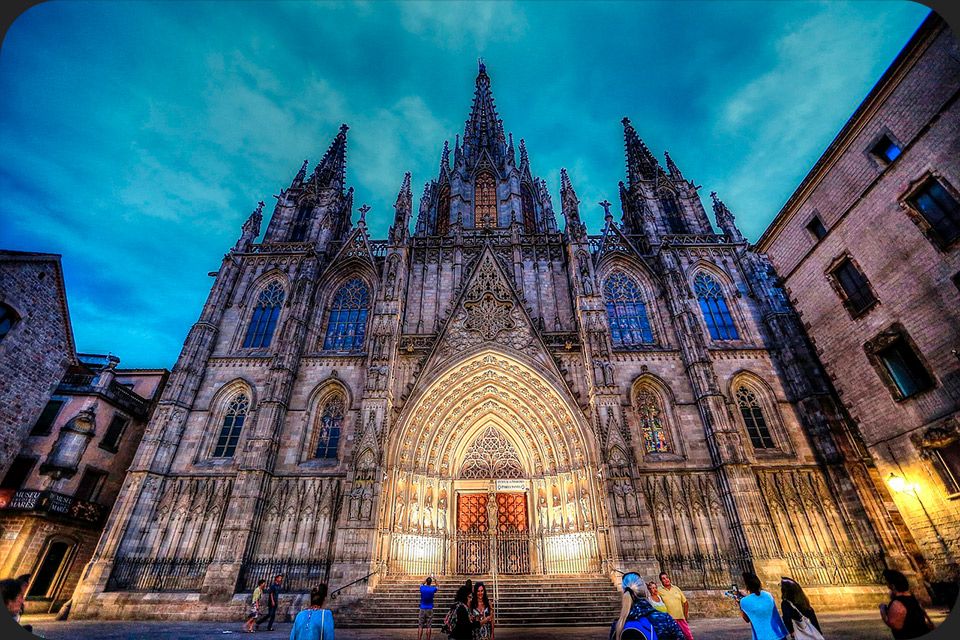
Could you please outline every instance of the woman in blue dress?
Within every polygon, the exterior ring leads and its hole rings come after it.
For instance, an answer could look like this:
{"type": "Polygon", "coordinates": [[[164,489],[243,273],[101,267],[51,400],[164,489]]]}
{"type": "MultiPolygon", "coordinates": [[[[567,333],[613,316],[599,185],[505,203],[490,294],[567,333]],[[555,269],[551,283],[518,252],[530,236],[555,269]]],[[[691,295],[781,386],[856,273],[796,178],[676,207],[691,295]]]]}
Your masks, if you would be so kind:
{"type": "Polygon", "coordinates": [[[321,584],[311,590],[310,599],[311,603],[310,607],[298,613],[296,617],[291,631],[290,640],[335,640],[333,616],[332,611],[322,608],[328,592],[328,584],[321,584]]]}
{"type": "Polygon", "coordinates": [[[681,629],[669,614],[656,610],[650,603],[647,588],[639,574],[631,572],[624,575],[622,579],[623,595],[620,618],[612,624],[610,636],[611,640],[643,639],[648,640],[681,640],[683,637],[681,629]]]}

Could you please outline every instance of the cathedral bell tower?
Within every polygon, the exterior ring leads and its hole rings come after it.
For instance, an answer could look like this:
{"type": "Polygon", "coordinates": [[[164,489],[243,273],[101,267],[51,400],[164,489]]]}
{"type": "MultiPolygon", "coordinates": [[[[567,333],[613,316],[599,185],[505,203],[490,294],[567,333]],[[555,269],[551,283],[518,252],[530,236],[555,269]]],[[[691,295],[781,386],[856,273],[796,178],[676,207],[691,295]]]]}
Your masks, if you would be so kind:
{"type": "Polygon", "coordinates": [[[265,234],[264,243],[313,243],[318,251],[324,252],[332,244],[341,242],[349,233],[351,226],[351,213],[353,201],[353,188],[345,189],[346,157],[346,133],[349,127],[343,124],[327,151],[310,176],[306,176],[308,161],[305,160],[290,186],[279,194],[273,216],[265,234]]]}
{"type": "Polygon", "coordinates": [[[450,234],[455,227],[463,231],[509,229],[515,227],[527,234],[556,232],[556,220],[545,182],[532,174],[526,147],[522,138],[519,145],[519,164],[512,134],[506,136],[502,120],[498,118],[490,81],[484,63],[480,61],[471,113],[465,124],[462,142],[457,135],[451,167],[449,143],[445,142],[441,157],[438,178],[426,184],[416,229],[417,236],[444,236],[450,234]]]}

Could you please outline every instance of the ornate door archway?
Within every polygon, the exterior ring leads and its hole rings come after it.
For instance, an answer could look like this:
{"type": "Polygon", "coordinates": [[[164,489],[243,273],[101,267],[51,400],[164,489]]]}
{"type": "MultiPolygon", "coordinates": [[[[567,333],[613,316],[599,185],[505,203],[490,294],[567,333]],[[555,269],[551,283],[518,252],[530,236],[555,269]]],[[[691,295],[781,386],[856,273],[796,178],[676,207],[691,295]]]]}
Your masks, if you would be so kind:
{"type": "Polygon", "coordinates": [[[564,397],[565,392],[524,361],[497,352],[484,351],[448,369],[419,394],[413,395],[400,419],[387,456],[387,478],[381,515],[384,555],[391,573],[562,573],[599,571],[604,541],[597,534],[603,520],[596,450],[579,410],[564,397]]]}

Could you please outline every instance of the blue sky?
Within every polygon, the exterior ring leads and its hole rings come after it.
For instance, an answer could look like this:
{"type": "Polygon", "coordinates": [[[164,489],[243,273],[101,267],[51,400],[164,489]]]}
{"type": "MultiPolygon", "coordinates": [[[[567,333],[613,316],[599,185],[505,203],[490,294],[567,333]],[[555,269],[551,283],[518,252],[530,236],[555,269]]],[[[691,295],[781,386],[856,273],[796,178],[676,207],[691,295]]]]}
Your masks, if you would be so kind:
{"type": "Polygon", "coordinates": [[[124,366],[172,368],[189,327],[196,319],[222,256],[232,246],[247,215],[261,198],[272,212],[273,195],[287,185],[305,157],[317,162],[342,122],[348,123],[348,182],[356,188],[356,204],[369,203],[368,221],[375,237],[385,236],[404,171],[412,171],[417,205],[423,183],[435,174],[443,142],[461,132],[471,104],[477,56],[485,58],[504,127],[526,141],[534,171],[546,179],[559,212],[559,169],[568,168],[590,231],[599,231],[603,211],[594,204],[606,198],[618,205],[617,184],[624,176],[622,117],[626,114],[657,156],[667,148],[686,176],[725,199],[749,239],[756,239],[927,14],[927,8],[911,2],[499,2],[488,4],[450,2],[210,3],[53,2],[33,7],[13,24],[0,49],[0,248],[61,253],[78,350],[117,353],[124,366]]]}

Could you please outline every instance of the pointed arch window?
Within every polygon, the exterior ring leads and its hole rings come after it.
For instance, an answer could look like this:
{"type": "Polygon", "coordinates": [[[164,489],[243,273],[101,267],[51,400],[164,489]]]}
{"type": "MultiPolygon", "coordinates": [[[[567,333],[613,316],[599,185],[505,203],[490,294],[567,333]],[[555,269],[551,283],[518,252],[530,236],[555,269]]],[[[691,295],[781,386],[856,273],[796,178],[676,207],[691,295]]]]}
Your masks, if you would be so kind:
{"type": "Polygon", "coordinates": [[[735,340],[739,338],[737,330],[730,313],[721,287],[717,281],[705,273],[700,272],[695,278],[694,287],[704,319],[713,340],[735,340]]]}
{"type": "Polygon", "coordinates": [[[438,199],[436,229],[436,235],[445,236],[449,232],[451,207],[450,190],[449,186],[445,185],[440,190],[438,199]]]}
{"type": "Polygon", "coordinates": [[[285,294],[282,286],[276,281],[272,281],[259,295],[243,344],[243,348],[264,348],[270,346],[285,294]]]}
{"type": "Polygon", "coordinates": [[[219,434],[212,453],[213,458],[232,458],[235,453],[249,408],[249,399],[245,394],[241,393],[235,396],[228,405],[223,417],[219,434]]]}
{"type": "Polygon", "coordinates": [[[753,446],[757,449],[767,449],[776,448],[760,403],[755,392],[745,385],[741,385],[736,392],[737,403],[742,417],[753,446]]]}
{"type": "Polygon", "coordinates": [[[653,343],[654,339],[645,304],[638,283],[622,272],[615,272],[604,281],[604,295],[613,343],[617,347],[629,347],[653,343]]]}
{"type": "Polygon", "coordinates": [[[493,228],[497,226],[497,212],[496,183],[493,175],[487,171],[483,171],[477,175],[475,183],[475,228],[493,228]]]}
{"type": "Polygon", "coordinates": [[[671,451],[666,428],[664,424],[664,416],[660,401],[655,393],[648,389],[643,388],[637,394],[635,407],[639,418],[643,446],[646,453],[665,453],[671,451]]]}
{"type": "Polygon", "coordinates": [[[305,202],[298,207],[295,215],[291,229],[290,238],[290,242],[301,242],[305,240],[309,225],[311,212],[313,207],[310,203],[305,202]]]}
{"type": "Polygon", "coordinates": [[[360,278],[353,278],[342,286],[336,293],[331,304],[324,344],[324,350],[345,351],[357,351],[363,348],[370,300],[369,288],[360,278]]]}
{"type": "Polygon", "coordinates": [[[675,197],[670,192],[662,192],[660,198],[661,206],[671,234],[688,234],[689,231],[681,213],[679,205],[675,197]]]}
{"type": "Polygon", "coordinates": [[[318,416],[316,425],[317,433],[316,445],[314,451],[315,457],[319,459],[333,459],[337,458],[342,427],[345,411],[345,404],[343,396],[338,393],[327,398],[323,404],[322,409],[318,416]]]}
{"type": "Polygon", "coordinates": [[[530,187],[525,182],[521,186],[521,205],[524,233],[532,234],[536,232],[536,218],[534,201],[530,187]]]}

